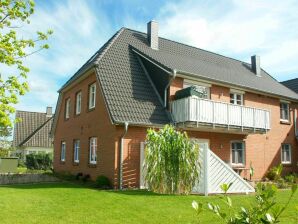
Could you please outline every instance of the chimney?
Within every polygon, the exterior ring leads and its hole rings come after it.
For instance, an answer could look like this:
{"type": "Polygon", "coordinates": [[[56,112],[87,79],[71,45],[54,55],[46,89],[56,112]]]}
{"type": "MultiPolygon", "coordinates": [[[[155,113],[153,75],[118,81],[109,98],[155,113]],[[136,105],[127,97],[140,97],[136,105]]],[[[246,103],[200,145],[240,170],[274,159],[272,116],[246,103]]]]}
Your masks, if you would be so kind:
{"type": "Polygon", "coordinates": [[[150,47],[155,50],[158,50],[158,22],[157,22],[153,20],[147,23],[147,36],[149,44],[150,47]]]}
{"type": "Polygon", "coordinates": [[[260,56],[254,55],[252,56],[251,57],[251,66],[252,70],[257,76],[261,76],[261,72],[260,61],[260,56]]]}
{"type": "Polygon", "coordinates": [[[49,105],[46,109],[46,117],[52,117],[52,107],[49,107],[49,105]]]}

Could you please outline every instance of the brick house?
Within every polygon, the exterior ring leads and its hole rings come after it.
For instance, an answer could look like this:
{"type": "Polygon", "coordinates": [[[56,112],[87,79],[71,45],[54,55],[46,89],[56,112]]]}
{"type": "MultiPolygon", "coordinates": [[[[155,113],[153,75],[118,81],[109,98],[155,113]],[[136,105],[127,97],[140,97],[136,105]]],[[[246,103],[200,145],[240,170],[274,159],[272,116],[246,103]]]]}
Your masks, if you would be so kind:
{"type": "Polygon", "coordinates": [[[298,95],[278,82],[260,67],[260,58],[256,56],[251,57],[251,64],[166,39],[158,37],[158,24],[154,20],[147,24],[148,33],[144,33],[133,30],[122,28],[87,61],[60,89],[52,131],[54,138],[54,168],[56,172],[67,171],[73,173],[82,172],[90,175],[94,179],[99,175],[106,175],[116,187],[141,186],[141,173],[140,164],[142,160],[141,146],[145,139],[147,127],[159,128],[166,124],[171,123],[186,131],[191,138],[198,139],[201,145],[209,148],[225,162],[244,177],[247,175],[247,170],[251,165],[255,170],[254,179],[261,179],[270,167],[283,163],[286,171],[297,171],[298,151],[295,130],[298,95]]]}
{"type": "Polygon", "coordinates": [[[16,148],[15,154],[21,156],[24,160],[26,155],[30,154],[43,153],[53,153],[53,138],[51,138],[50,133],[53,121],[52,107],[47,107],[45,113],[39,112],[23,111],[17,110],[16,113],[15,118],[20,120],[19,122],[15,123],[14,128],[14,132],[12,145],[16,148]]]}

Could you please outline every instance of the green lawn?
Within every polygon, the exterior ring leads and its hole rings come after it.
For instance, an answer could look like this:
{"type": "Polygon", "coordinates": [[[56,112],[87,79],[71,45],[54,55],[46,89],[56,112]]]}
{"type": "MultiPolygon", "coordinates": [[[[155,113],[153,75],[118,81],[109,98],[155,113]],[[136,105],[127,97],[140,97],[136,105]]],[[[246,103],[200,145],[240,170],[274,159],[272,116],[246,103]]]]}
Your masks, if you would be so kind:
{"type": "MultiPolygon", "coordinates": [[[[0,187],[0,223],[70,223],[103,223],[107,224],[112,223],[164,223],[168,224],[177,223],[197,223],[191,204],[193,200],[204,202],[212,201],[215,202],[219,200],[214,196],[206,197],[193,195],[189,196],[177,196],[159,195],[144,191],[102,191],[85,188],[69,183],[55,183],[51,184],[19,185],[0,187]]],[[[290,205],[289,209],[284,214],[282,218],[282,223],[297,223],[298,213],[294,210],[298,203],[298,193],[296,193],[295,198],[290,205]]],[[[248,205],[253,198],[252,196],[237,195],[232,197],[234,202],[237,206],[244,205],[248,205]]],[[[202,223],[220,223],[214,215],[207,211],[202,216],[202,223]]],[[[289,191],[280,191],[278,194],[278,202],[284,204],[290,193],[289,191]]]]}

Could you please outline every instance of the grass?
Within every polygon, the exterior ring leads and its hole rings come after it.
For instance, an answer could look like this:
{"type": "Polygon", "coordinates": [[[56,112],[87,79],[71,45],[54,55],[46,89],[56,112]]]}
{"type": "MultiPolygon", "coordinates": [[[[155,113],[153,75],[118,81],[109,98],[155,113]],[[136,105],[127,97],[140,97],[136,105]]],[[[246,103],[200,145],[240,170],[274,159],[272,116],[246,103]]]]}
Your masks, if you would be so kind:
{"type": "MultiPolygon", "coordinates": [[[[193,199],[204,203],[211,202],[219,203],[219,199],[215,196],[211,196],[207,197],[194,195],[186,196],[180,196],[160,195],[145,191],[101,191],[84,187],[70,183],[53,183],[49,184],[15,185],[0,187],[0,217],[1,223],[75,223],[103,223],[107,224],[114,223],[198,223],[191,205],[193,199]]],[[[298,205],[298,194],[296,193],[294,200],[290,203],[289,207],[282,216],[282,223],[298,223],[298,214],[294,207],[298,205]]],[[[252,195],[236,195],[231,197],[235,205],[240,206],[247,206],[253,199],[252,195]]],[[[220,223],[220,220],[208,211],[205,211],[202,216],[201,223],[220,223]]],[[[286,190],[284,191],[279,191],[277,199],[278,203],[285,203],[291,191],[286,190]]]]}

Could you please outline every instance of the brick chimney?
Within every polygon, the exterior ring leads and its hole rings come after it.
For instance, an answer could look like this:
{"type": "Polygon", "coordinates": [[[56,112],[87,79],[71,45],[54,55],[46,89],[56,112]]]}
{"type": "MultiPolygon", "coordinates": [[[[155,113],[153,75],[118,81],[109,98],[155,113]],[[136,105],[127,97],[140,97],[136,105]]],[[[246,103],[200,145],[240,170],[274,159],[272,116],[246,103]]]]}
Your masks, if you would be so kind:
{"type": "Polygon", "coordinates": [[[258,76],[261,76],[261,72],[260,61],[260,56],[254,55],[252,56],[251,57],[251,68],[254,73],[258,76]]]}
{"type": "Polygon", "coordinates": [[[147,37],[149,44],[150,47],[155,50],[158,50],[158,22],[157,22],[153,20],[147,23],[147,37]]]}
{"type": "Polygon", "coordinates": [[[49,105],[46,109],[46,117],[52,117],[53,113],[52,115],[52,107],[49,107],[49,105]]]}

